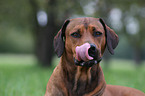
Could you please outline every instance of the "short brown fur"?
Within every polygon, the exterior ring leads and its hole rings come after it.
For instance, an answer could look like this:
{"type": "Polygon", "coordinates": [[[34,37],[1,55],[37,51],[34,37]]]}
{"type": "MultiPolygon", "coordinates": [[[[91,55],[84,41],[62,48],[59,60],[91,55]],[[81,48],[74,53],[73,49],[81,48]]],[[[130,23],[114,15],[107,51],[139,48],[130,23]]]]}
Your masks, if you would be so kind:
{"type": "MultiPolygon", "coordinates": [[[[106,34],[103,26],[100,20],[100,19],[88,17],[86,18],[81,18],[71,19],[65,22],[70,22],[68,23],[69,24],[62,26],[66,28],[65,33],[65,39],[64,50],[59,50],[59,48],[57,48],[56,52],[59,56],[61,55],[60,61],[56,68],[54,70],[50,78],[46,88],[46,92],[45,96],[145,96],[145,94],[142,92],[135,89],[126,87],[120,86],[107,85],[104,78],[103,72],[101,68],[99,63],[96,65],[91,66],[93,67],[88,67],[76,66],[74,63],[74,58],[76,58],[75,48],[87,42],[95,44],[97,47],[98,52],[99,50],[98,57],[102,57],[105,49],[108,45],[110,47],[107,42],[107,40],[105,34],[106,34]],[[98,31],[102,32],[102,34],[100,37],[96,37],[92,36],[93,32],[93,26],[98,31]],[[72,33],[78,31],[76,30],[80,30],[81,37],[79,38],[73,38],[71,35],[72,33]]],[[[110,45],[114,47],[113,49],[117,46],[118,42],[118,38],[117,34],[106,25],[105,25],[107,29],[113,37],[112,38],[117,41],[112,43],[116,45],[110,45]]],[[[62,36],[62,28],[58,33],[54,40],[54,45],[58,42],[62,36]],[[60,38],[59,39],[59,40],[56,39],[60,38]]],[[[60,44],[59,47],[63,47],[59,41],[60,44]]]]}

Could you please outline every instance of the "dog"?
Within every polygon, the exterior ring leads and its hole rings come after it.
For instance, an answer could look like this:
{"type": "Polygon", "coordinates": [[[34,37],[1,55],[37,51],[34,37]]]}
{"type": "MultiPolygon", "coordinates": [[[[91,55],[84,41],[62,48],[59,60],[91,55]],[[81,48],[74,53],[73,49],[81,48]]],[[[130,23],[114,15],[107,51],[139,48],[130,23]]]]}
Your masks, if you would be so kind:
{"type": "Polygon", "coordinates": [[[103,54],[106,48],[108,49],[111,54],[114,54],[114,50],[117,46],[119,41],[118,35],[110,28],[106,25],[103,19],[99,18],[87,17],[82,17],[84,18],[79,18],[69,19],[65,21],[62,27],[54,39],[54,48],[56,53],[58,57],[61,57],[59,63],[54,70],[47,84],[45,96],[145,96],[145,94],[142,92],[138,90],[132,88],[120,86],[111,85],[107,85],[104,78],[103,72],[100,66],[100,62],[102,59],[103,54]]]}

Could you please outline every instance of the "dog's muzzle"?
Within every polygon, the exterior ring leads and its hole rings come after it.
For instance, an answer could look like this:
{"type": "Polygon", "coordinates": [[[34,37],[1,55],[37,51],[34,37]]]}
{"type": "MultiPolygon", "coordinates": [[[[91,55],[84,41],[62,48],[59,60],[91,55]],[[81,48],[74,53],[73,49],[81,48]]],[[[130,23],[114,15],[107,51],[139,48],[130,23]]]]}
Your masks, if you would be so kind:
{"type": "Polygon", "coordinates": [[[92,66],[99,63],[102,59],[101,56],[99,59],[98,56],[98,52],[96,48],[96,46],[97,45],[93,44],[86,43],[80,46],[77,46],[76,49],[76,58],[77,56],[76,60],[74,57],[74,61],[77,66],[93,67],[92,66]]]}

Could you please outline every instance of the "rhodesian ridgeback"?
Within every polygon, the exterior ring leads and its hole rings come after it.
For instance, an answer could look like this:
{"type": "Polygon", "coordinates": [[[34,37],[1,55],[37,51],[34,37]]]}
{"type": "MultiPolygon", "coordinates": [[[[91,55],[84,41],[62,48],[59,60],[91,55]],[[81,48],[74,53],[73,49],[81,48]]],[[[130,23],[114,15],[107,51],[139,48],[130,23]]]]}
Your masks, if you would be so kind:
{"type": "Polygon", "coordinates": [[[55,51],[59,58],[60,57],[61,57],[59,63],[54,70],[48,82],[45,96],[145,96],[145,94],[142,92],[138,90],[132,88],[126,87],[121,86],[107,85],[104,78],[103,72],[100,66],[100,62],[102,58],[105,48],[107,48],[111,54],[114,54],[114,50],[118,44],[119,40],[119,39],[116,33],[106,25],[102,19],[100,18],[85,17],[83,18],[78,18],[66,20],[62,27],[54,39],[54,47],[55,51]]]}

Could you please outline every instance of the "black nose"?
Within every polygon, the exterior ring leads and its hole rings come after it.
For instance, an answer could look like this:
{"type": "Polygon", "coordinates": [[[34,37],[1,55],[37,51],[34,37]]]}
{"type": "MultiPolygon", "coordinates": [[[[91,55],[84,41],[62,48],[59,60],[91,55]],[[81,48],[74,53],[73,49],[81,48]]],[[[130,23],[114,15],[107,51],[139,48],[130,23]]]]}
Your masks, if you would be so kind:
{"type": "Polygon", "coordinates": [[[94,44],[90,44],[90,47],[88,51],[89,55],[90,56],[94,58],[95,60],[96,56],[96,45],[94,44]]]}

